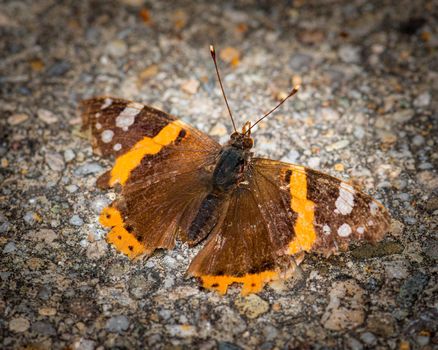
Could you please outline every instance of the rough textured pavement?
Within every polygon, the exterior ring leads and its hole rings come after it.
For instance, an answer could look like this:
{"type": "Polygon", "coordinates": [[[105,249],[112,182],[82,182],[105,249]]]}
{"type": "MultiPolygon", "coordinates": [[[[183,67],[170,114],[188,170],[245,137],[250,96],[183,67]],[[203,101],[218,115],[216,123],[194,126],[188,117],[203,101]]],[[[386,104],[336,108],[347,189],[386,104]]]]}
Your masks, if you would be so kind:
{"type": "Polygon", "coordinates": [[[68,1],[1,1],[0,14],[0,347],[7,349],[101,349],[105,348],[222,349],[395,349],[431,349],[438,346],[437,279],[438,156],[437,1],[358,1],[220,2],[68,1]],[[114,195],[96,190],[95,179],[110,164],[92,155],[90,144],[81,134],[77,105],[81,99],[106,93],[144,102],[174,114],[225,142],[231,129],[207,48],[212,41],[216,46],[230,104],[241,126],[246,119],[254,120],[288,92],[292,84],[302,84],[299,94],[259,127],[254,134],[257,154],[309,166],[352,181],[387,205],[394,218],[393,233],[377,246],[357,246],[347,253],[327,259],[308,255],[294,279],[268,287],[257,295],[242,299],[235,287],[224,297],[202,290],[194,279],[185,278],[184,271],[196,251],[179,244],[173,252],[159,252],[145,262],[131,262],[105,243],[105,232],[97,221],[97,213],[114,195]]]}

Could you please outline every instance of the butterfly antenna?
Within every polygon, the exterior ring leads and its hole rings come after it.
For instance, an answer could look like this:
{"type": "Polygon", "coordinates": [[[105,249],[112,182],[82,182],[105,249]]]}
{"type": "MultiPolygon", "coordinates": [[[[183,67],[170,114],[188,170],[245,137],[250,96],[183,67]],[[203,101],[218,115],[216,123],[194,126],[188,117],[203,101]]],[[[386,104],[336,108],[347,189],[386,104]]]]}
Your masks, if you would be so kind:
{"type": "Polygon", "coordinates": [[[232,122],[233,127],[235,132],[237,132],[237,131],[233,117],[227,100],[223,86],[219,72],[217,64],[216,59],[215,49],[214,49],[213,45],[210,45],[210,51],[212,58],[214,62],[215,68],[219,82],[222,92],[228,111],[232,122]]]}
{"type": "Polygon", "coordinates": [[[296,85],[291,91],[288,96],[287,96],[274,108],[267,113],[253,124],[245,133],[245,134],[247,133],[256,125],[272,113],[284,103],[287,99],[296,94],[299,88],[299,85],[296,85]]]}

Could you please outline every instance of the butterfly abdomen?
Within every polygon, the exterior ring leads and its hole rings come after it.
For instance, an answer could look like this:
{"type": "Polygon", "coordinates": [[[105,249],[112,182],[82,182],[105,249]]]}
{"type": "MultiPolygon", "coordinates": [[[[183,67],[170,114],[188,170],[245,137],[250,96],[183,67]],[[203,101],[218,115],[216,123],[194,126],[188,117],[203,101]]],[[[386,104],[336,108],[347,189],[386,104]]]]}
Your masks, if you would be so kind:
{"type": "Polygon", "coordinates": [[[195,245],[206,237],[211,231],[217,223],[220,215],[220,210],[225,199],[225,195],[212,193],[209,193],[202,201],[196,216],[190,225],[188,231],[188,241],[190,245],[195,245]]]}

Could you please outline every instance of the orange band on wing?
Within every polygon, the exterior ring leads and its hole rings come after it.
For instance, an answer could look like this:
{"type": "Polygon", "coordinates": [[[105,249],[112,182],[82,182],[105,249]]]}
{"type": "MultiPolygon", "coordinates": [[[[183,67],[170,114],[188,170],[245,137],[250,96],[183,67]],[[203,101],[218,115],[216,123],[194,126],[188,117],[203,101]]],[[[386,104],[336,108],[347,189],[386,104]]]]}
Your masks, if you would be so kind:
{"type": "Polygon", "coordinates": [[[143,254],[147,252],[144,246],[136,239],[134,235],[127,231],[124,226],[124,222],[120,212],[116,208],[112,207],[108,207],[103,209],[102,213],[100,215],[99,220],[102,225],[108,227],[112,227],[111,231],[107,234],[107,241],[115,246],[117,250],[118,250],[127,255],[131,259],[143,254]]]}
{"type": "Polygon", "coordinates": [[[289,244],[289,254],[295,254],[301,251],[309,251],[316,239],[316,234],[314,226],[314,202],[307,199],[307,180],[304,168],[297,167],[291,171],[290,184],[291,206],[292,210],[298,214],[296,222],[294,226],[295,237],[289,244]]]}
{"type": "Polygon", "coordinates": [[[138,166],[139,166],[144,156],[156,154],[164,147],[176,140],[182,128],[181,123],[174,121],[165,126],[155,137],[145,137],[134,145],[131,150],[117,158],[114,166],[111,172],[111,176],[108,185],[113,186],[117,183],[124,185],[128,179],[132,171],[138,166]]]}
{"type": "Polygon", "coordinates": [[[278,271],[266,271],[256,274],[247,274],[241,277],[227,276],[229,275],[219,276],[209,275],[199,276],[202,280],[204,288],[215,290],[221,294],[225,294],[227,292],[228,286],[234,283],[242,283],[243,285],[241,292],[242,295],[247,295],[251,293],[256,293],[262,290],[265,284],[280,277],[278,271]]]}

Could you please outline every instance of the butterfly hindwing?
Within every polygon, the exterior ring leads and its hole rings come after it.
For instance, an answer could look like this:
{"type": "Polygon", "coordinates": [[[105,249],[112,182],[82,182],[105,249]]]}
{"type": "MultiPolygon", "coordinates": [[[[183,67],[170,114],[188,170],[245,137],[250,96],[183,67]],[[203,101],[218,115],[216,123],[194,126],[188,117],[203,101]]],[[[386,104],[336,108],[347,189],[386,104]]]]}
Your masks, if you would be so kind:
{"type": "Polygon", "coordinates": [[[224,215],[218,222],[215,228],[208,238],[204,247],[194,259],[189,268],[189,273],[202,279],[204,287],[225,293],[229,285],[233,283],[243,283],[242,294],[252,293],[260,291],[267,282],[286,276],[295,267],[294,260],[287,253],[286,247],[294,236],[293,226],[296,216],[290,208],[290,199],[287,191],[283,190],[279,185],[250,167],[243,183],[233,191],[222,209],[224,215]]]}
{"type": "Polygon", "coordinates": [[[91,129],[94,150],[105,156],[115,156],[115,165],[98,179],[98,185],[103,188],[118,185],[122,188],[120,198],[102,211],[100,222],[111,229],[107,239],[121,251],[131,257],[150,253],[157,248],[172,248],[179,230],[187,225],[187,217],[193,217],[208,187],[211,168],[220,150],[220,145],[203,133],[191,127],[170,115],[139,103],[107,97],[88,100],[83,103],[83,113],[84,129],[91,129]]]}
{"type": "Polygon", "coordinates": [[[200,277],[205,288],[212,289],[224,294],[232,283],[243,283],[242,294],[259,292],[267,282],[281,278],[293,267],[293,261],[281,253],[279,242],[271,236],[264,218],[260,213],[253,196],[246,192],[239,194],[240,190],[233,194],[228,203],[224,217],[207,239],[205,245],[192,262],[188,271],[192,276],[200,277]]]}

